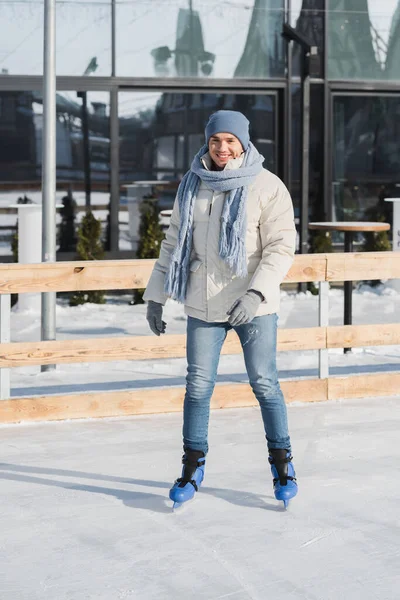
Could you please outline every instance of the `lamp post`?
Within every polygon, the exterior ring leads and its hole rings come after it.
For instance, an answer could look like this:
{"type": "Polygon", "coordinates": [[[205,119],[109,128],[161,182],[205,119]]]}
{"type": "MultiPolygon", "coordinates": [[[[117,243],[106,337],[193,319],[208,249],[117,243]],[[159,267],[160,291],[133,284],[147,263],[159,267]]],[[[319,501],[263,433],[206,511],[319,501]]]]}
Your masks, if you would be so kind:
{"type": "MultiPolygon", "coordinates": [[[[77,96],[82,99],[81,118],[82,124],[83,146],[84,180],[85,178],[85,202],[86,210],[89,211],[91,204],[91,184],[90,161],[89,123],[88,121],[87,94],[86,90],[81,92],[77,92],[77,96]]],[[[83,75],[89,75],[97,69],[98,65],[96,57],[93,57],[89,63],[83,75]]]]}
{"type": "Polygon", "coordinates": [[[309,190],[309,168],[310,104],[310,80],[311,76],[319,74],[319,59],[317,46],[313,46],[306,37],[297,31],[288,24],[284,22],[283,27],[282,35],[287,42],[293,41],[301,46],[302,51],[301,80],[301,111],[302,117],[301,140],[301,183],[300,208],[299,254],[307,253],[308,249],[309,190]]]}

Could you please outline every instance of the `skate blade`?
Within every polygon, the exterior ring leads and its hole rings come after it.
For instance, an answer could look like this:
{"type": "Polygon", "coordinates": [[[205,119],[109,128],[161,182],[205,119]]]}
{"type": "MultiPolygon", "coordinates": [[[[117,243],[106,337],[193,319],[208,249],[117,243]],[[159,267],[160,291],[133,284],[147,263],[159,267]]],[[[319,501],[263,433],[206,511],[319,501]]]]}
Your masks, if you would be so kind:
{"type": "Polygon", "coordinates": [[[190,498],[192,499],[182,502],[173,502],[172,511],[175,512],[182,512],[184,509],[184,507],[193,502],[194,498],[190,498]]]}
{"type": "Polygon", "coordinates": [[[284,511],[285,509],[286,511],[289,507],[289,500],[283,500],[284,511]]]}

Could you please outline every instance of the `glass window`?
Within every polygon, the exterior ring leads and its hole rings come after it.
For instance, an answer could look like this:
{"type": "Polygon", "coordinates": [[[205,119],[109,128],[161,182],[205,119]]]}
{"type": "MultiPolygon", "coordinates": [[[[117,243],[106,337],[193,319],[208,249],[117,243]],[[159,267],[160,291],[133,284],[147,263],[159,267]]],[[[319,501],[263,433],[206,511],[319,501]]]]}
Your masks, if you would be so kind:
{"type": "MultiPolygon", "coordinates": [[[[109,202],[110,160],[109,109],[109,94],[102,92],[87,92],[86,97],[78,96],[76,91],[56,93],[56,199],[59,204],[69,191],[77,204],[83,206],[88,191],[92,205],[104,205],[105,210],[109,202]],[[85,102],[87,119],[83,115],[83,106],[85,102]]],[[[43,101],[40,93],[28,91],[0,91],[0,198],[0,207],[4,208],[16,203],[18,199],[25,196],[36,203],[40,203],[42,195],[43,101]]],[[[9,255],[11,251],[11,236],[15,227],[17,215],[12,214],[2,217],[2,231],[4,235],[0,241],[0,255],[9,255]]],[[[74,251],[73,239],[68,242],[71,246],[65,246],[66,241],[58,236],[58,243],[63,251],[74,251]]],[[[104,222],[106,211],[94,213],[104,222]]],[[[77,222],[85,213],[81,211],[77,215],[77,222]]],[[[60,212],[56,221],[60,224],[60,212]]]]}
{"type": "MultiPolygon", "coordinates": [[[[83,106],[83,98],[78,97],[76,92],[58,92],[56,98],[56,143],[57,185],[59,189],[67,189],[71,185],[73,190],[83,190],[85,178],[84,167],[85,140],[87,140],[89,151],[89,165],[92,188],[101,191],[108,191],[110,146],[109,127],[109,94],[102,92],[90,92],[86,93],[87,117],[87,136],[84,135],[83,106]]],[[[41,189],[41,179],[43,132],[43,103],[41,94],[37,92],[15,92],[1,91],[0,96],[0,136],[2,140],[0,147],[0,186],[18,190],[19,186],[36,192],[41,189]]]]}
{"type": "MultiPolygon", "coordinates": [[[[7,126],[11,127],[15,126],[16,116],[17,111],[16,108],[16,98],[14,94],[5,94],[0,100],[0,119],[3,123],[3,126],[7,126]]],[[[22,99],[20,99],[20,106],[23,106],[22,99]]]]}
{"type": "MultiPolygon", "coordinates": [[[[398,195],[400,183],[400,95],[396,96],[336,96],[334,100],[333,123],[334,148],[333,155],[333,174],[334,218],[338,220],[362,220],[369,217],[370,209],[374,207],[385,197],[398,195]]],[[[390,211],[389,203],[383,203],[383,207],[390,211]]]]}
{"type": "Polygon", "coordinates": [[[33,92],[24,92],[2,91],[0,95],[0,138],[2,142],[0,146],[0,188],[7,189],[7,181],[13,188],[13,182],[26,181],[37,179],[36,175],[37,153],[37,142],[36,115],[38,108],[33,92]]]}
{"type": "Polygon", "coordinates": [[[249,118],[251,125],[250,133],[252,141],[266,159],[263,166],[275,172],[277,168],[276,126],[277,114],[277,99],[275,94],[252,95],[232,94],[195,94],[153,93],[125,91],[119,93],[120,182],[123,195],[127,198],[137,193],[129,184],[146,181],[159,181],[157,188],[160,209],[171,209],[174,201],[178,185],[183,175],[189,168],[194,156],[204,143],[204,129],[209,116],[216,110],[228,107],[242,112],[249,118]]]}
{"type": "Polygon", "coordinates": [[[245,3],[191,0],[173,0],[169,2],[162,0],[138,0],[134,3],[130,2],[117,3],[117,72],[118,76],[205,77],[231,78],[236,77],[263,78],[284,76],[285,50],[281,35],[284,12],[284,0],[251,0],[245,3]]]}
{"type": "Polygon", "coordinates": [[[400,0],[330,0],[328,18],[328,75],[330,79],[353,79],[400,80],[400,0]]]}
{"type": "MultiPolygon", "coordinates": [[[[66,0],[57,3],[56,14],[56,67],[58,75],[81,75],[94,72],[98,75],[111,75],[111,0],[66,0]]],[[[0,49],[0,73],[9,74],[41,75],[43,71],[43,2],[28,0],[5,0],[1,2],[0,49]]]]}
{"type": "MultiPolygon", "coordinates": [[[[325,0],[292,0],[291,7],[291,25],[309,41],[310,45],[317,45],[319,59],[317,73],[312,74],[315,77],[323,77],[324,53],[324,40],[325,0]]],[[[300,75],[301,69],[301,58],[302,52],[299,45],[295,43],[293,45],[293,75],[300,75]]]]}
{"type": "Polygon", "coordinates": [[[155,164],[156,168],[162,171],[169,169],[173,169],[175,162],[177,162],[176,158],[175,146],[178,138],[174,136],[165,136],[157,139],[155,145],[155,164]]]}
{"type": "Polygon", "coordinates": [[[137,181],[167,180],[177,182],[189,167],[193,158],[204,142],[204,128],[210,114],[216,110],[228,107],[242,112],[249,118],[251,125],[251,137],[255,145],[265,157],[265,166],[275,172],[277,168],[276,129],[276,94],[253,95],[231,94],[195,94],[153,93],[124,91],[119,93],[120,170],[120,179],[122,183],[131,183],[137,181]]]}
{"type": "MultiPolygon", "coordinates": [[[[323,109],[323,86],[319,84],[312,84],[310,92],[310,119],[309,174],[309,214],[310,220],[324,220],[323,189],[323,137],[322,133],[324,124],[323,109]]],[[[301,129],[302,125],[301,102],[301,86],[295,83],[292,87],[292,185],[291,191],[294,204],[296,217],[299,217],[301,188],[301,129]]]]}

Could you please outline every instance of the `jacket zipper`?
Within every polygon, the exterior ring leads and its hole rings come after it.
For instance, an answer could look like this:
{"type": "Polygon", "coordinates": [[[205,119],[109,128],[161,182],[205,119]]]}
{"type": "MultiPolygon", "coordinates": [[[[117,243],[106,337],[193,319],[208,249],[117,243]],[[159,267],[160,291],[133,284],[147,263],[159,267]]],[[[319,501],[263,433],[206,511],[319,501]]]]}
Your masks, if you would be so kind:
{"type": "MultiPolygon", "coordinates": [[[[209,218],[207,225],[206,244],[205,263],[206,268],[207,266],[207,256],[208,240],[210,223],[210,219],[209,218]]],[[[211,198],[208,215],[209,217],[211,214],[213,205],[214,197],[214,193],[211,198]]]]}
{"type": "MultiPolygon", "coordinates": [[[[205,297],[206,315],[207,320],[208,318],[208,309],[207,288],[207,262],[208,242],[210,221],[210,220],[211,219],[208,220],[207,229],[206,245],[205,262],[205,297]]],[[[214,198],[214,194],[213,193],[210,203],[208,216],[210,217],[212,210],[213,202],[214,198]]]]}

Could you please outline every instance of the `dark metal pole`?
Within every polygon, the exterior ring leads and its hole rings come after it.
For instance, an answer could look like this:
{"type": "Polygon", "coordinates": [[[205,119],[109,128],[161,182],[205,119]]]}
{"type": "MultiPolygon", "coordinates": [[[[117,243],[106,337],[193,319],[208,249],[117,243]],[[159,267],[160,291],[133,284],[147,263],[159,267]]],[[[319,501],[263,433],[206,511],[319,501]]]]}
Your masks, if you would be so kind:
{"type": "MultiPolygon", "coordinates": [[[[299,253],[304,254],[308,252],[309,189],[309,169],[310,121],[310,75],[311,71],[310,64],[311,60],[317,55],[317,48],[310,43],[302,34],[285,22],[283,25],[282,35],[288,42],[292,40],[299,44],[302,49],[301,80],[301,112],[302,116],[301,135],[301,182],[300,205],[299,253]]],[[[300,284],[299,289],[303,289],[303,284],[300,284]]]]}
{"type": "Polygon", "coordinates": [[[330,88],[327,76],[328,74],[328,37],[329,15],[329,0],[325,0],[324,31],[324,69],[323,73],[324,79],[324,120],[323,143],[323,188],[324,218],[327,220],[333,220],[333,208],[331,168],[332,162],[332,149],[331,120],[332,116],[330,107],[331,105],[330,88]]]}
{"type": "Polygon", "coordinates": [[[78,92],[78,97],[82,98],[81,117],[82,124],[83,146],[84,177],[85,185],[85,202],[86,210],[90,210],[91,202],[91,185],[90,162],[89,132],[88,114],[87,105],[87,91],[78,92]]]}
{"type": "MultiPolygon", "coordinates": [[[[292,192],[292,49],[293,45],[291,41],[288,41],[287,46],[287,84],[285,92],[284,119],[284,138],[285,140],[283,153],[283,168],[284,182],[290,193],[292,192]]],[[[287,13],[285,19],[286,22],[290,22],[291,8],[291,2],[288,0],[287,9],[287,13]]]]}
{"type": "MultiPolygon", "coordinates": [[[[110,251],[119,251],[119,214],[120,192],[119,165],[119,130],[118,107],[118,88],[113,86],[110,93],[110,251]]],[[[116,0],[112,0],[112,13],[111,18],[112,23],[111,40],[112,38],[111,74],[114,78],[116,74],[116,0]]]]}
{"type": "Polygon", "coordinates": [[[310,125],[310,78],[308,70],[308,56],[304,51],[303,53],[302,93],[301,103],[302,109],[302,118],[301,149],[302,153],[301,160],[301,187],[300,210],[300,253],[305,255],[308,251],[308,246],[309,192],[309,153],[310,135],[309,131],[310,125]]]}
{"type": "Polygon", "coordinates": [[[115,78],[116,72],[116,0],[112,0],[111,7],[111,76],[115,78]]]}
{"type": "Polygon", "coordinates": [[[87,210],[91,209],[90,208],[91,202],[91,184],[90,161],[89,131],[88,115],[87,98],[87,92],[85,91],[82,96],[82,123],[83,133],[84,155],[84,163],[85,185],[85,202],[87,210]]]}
{"type": "MultiPolygon", "coordinates": [[[[352,325],[352,289],[353,285],[352,281],[344,281],[344,325],[352,325]]],[[[345,235],[344,248],[345,253],[353,251],[353,231],[345,231],[344,234],[345,235]]],[[[347,353],[351,351],[351,348],[344,348],[344,353],[347,353]]]]}
{"type": "Polygon", "coordinates": [[[118,87],[113,87],[110,93],[110,251],[118,251],[119,247],[119,214],[120,192],[119,167],[119,130],[118,107],[118,87]]]}
{"type": "MultiPolygon", "coordinates": [[[[310,79],[308,67],[308,54],[303,50],[302,55],[301,101],[301,113],[302,117],[301,138],[301,175],[300,198],[300,212],[299,235],[299,254],[308,254],[308,237],[309,205],[309,135],[310,113],[310,79]]],[[[307,288],[307,283],[298,283],[298,292],[305,292],[307,288]]]]}
{"type": "Polygon", "coordinates": [[[284,117],[285,119],[285,124],[284,129],[285,133],[284,138],[285,138],[284,157],[283,156],[284,163],[283,168],[284,182],[290,193],[292,193],[292,177],[293,173],[292,162],[292,139],[293,135],[292,120],[293,106],[292,93],[291,59],[292,49],[292,43],[289,41],[288,48],[288,73],[287,84],[285,92],[285,105],[284,109],[285,113],[284,117]]]}

